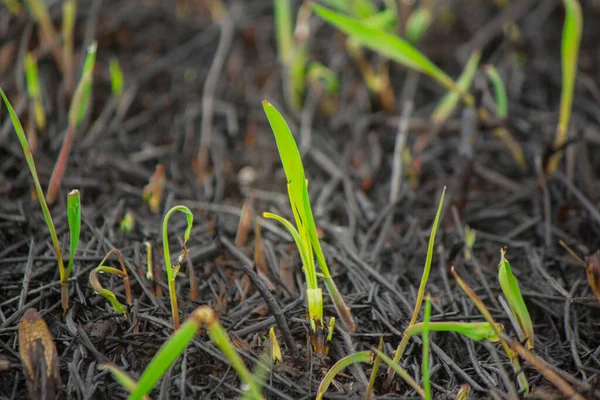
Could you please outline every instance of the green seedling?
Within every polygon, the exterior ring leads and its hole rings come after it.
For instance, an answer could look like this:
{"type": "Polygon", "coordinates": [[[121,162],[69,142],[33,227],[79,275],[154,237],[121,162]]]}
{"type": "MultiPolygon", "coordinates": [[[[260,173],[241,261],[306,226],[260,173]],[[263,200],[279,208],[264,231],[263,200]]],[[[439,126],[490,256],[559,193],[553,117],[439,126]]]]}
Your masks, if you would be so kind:
{"type": "Polygon", "coordinates": [[[252,399],[262,399],[260,387],[236,351],[227,334],[212,309],[203,306],[196,309],[184,323],[159,350],[145,370],[137,383],[130,378],[125,378],[126,374],[113,366],[105,364],[100,367],[110,370],[118,381],[126,384],[125,389],[132,391],[128,400],[138,400],[146,398],[156,384],[195,337],[197,331],[202,327],[206,328],[210,337],[231,363],[233,368],[247,387],[252,399]]]}
{"type": "Polygon", "coordinates": [[[501,249],[501,260],[499,264],[499,273],[498,277],[503,293],[506,298],[512,312],[516,319],[520,329],[524,336],[526,341],[526,345],[528,349],[533,349],[534,345],[534,336],[533,325],[528,310],[521,293],[518,282],[512,271],[510,264],[505,257],[506,251],[506,247],[501,249]]]}
{"type": "Polygon", "coordinates": [[[46,129],[46,117],[40,90],[38,70],[37,59],[29,52],[27,52],[24,59],[25,77],[26,77],[27,91],[29,97],[31,101],[31,109],[33,112],[37,129],[42,130],[46,129]]]}
{"type": "MultiPolygon", "coordinates": [[[[492,83],[496,105],[496,116],[504,120],[508,118],[508,101],[505,87],[501,76],[493,65],[486,65],[484,70],[492,83]]],[[[520,145],[506,128],[502,127],[498,127],[494,129],[494,135],[502,141],[509,150],[522,171],[527,171],[527,166],[524,153],[520,145]]],[[[479,111],[481,117],[488,118],[489,116],[486,110],[482,108],[479,111]]]]}
{"type": "Polygon", "coordinates": [[[382,361],[386,363],[390,368],[416,391],[419,396],[424,399],[426,397],[425,392],[417,383],[411,375],[396,362],[381,351],[373,349],[373,351],[380,357],[382,361]]]}
{"type": "Polygon", "coordinates": [[[121,98],[123,92],[124,82],[124,75],[119,63],[118,58],[112,57],[109,64],[109,71],[111,84],[111,88],[113,97],[117,100],[121,98]]]}
{"type": "Polygon", "coordinates": [[[56,63],[62,72],[64,69],[62,55],[60,49],[60,38],[52,22],[52,19],[46,6],[45,0],[24,0],[24,2],[34,19],[40,25],[40,35],[41,43],[45,46],[49,46],[56,63]]]}
{"type": "Polygon", "coordinates": [[[190,237],[193,224],[193,213],[185,206],[179,205],[170,209],[164,217],[162,231],[163,247],[165,267],[167,272],[168,283],[174,328],[178,330],[180,325],[175,280],[181,266],[181,264],[187,253],[186,244],[190,237]],[[181,253],[175,266],[172,266],[168,238],[168,222],[172,214],[177,211],[182,212],[186,215],[187,223],[187,227],[184,234],[184,242],[182,248],[181,253]]]}
{"type": "Polygon", "coordinates": [[[578,0],[563,0],[566,11],[562,37],[561,51],[562,73],[562,85],[560,107],[559,120],[555,136],[554,149],[558,150],[551,158],[547,170],[550,176],[558,169],[562,155],[562,150],[559,150],[567,141],[569,124],[571,113],[577,69],[578,56],[583,26],[583,20],[581,7],[578,0]]]}
{"type": "MultiPolygon", "coordinates": [[[[3,90],[0,88],[0,94],[7,109],[8,109],[10,117],[23,151],[27,163],[33,180],[36,194],[50,234],[57,261],[61,283],[68,280],[55,227],[39,181],[39,180],[32,153],[22,126],[13,108],[3,90]]],[[[64,315],[68,308],[68,293],[65,285],[63,290],[61,290],[61,301],[64,315]]]]}
{"type": "Polygon", "coordinates": [[[147,241],[145,243],[147,259],[147,267],[146,278],[151,281],[154,279],[153,268],[152,244],[151,242],[147,241]]]}
{"type": "MultiPolygon", "coordinates": [[[[407,329],[408,329],[415,324],[425,295],[425,291],[431,268],[435,238],[443,206],[446,189],[444,186],[440,199],[436,215],[433,223],[429,240],[427,254],[424,268],[420,284],[417,295],[417,299],[413,313],[407,329]]],[[[398,364],[408,344],[409,337],[405,332],[403,337],[396,350],[393,361],[394,364],[398,364]]],[[[389,386],[394,376],[394,370],[391,364],[389,370],[388,368],[387,386],[389,386]]]]}
{"type": "Polygon", "coordinates": [[[415,44],[419,42],[433,21],[434,17],[431,9],[427,5],[423,5],[418,8],[412,12],[408,19],[406,23],[405,32],[406,37],[410,42],[415,44]]]}
{"type": "Polygon", "coordinates": [[[96,293],[102,295],[113,307],[115,311],[122,314],[126,317],[128,317],[126,307],[121,304],[117,299],[115,294],[101,285],[98,278],[98,273],[104,273],[117,275],[123,279],[125,290],[126,303],[130,308],[133,304],[130,283],[125,263],[120,251],[116,249],[111,249],[106,255],[97,267],[90,272],[89,279],[90,285],[96,293]],[[121,267],[121,270],[104,265],[112,254],[116,254],[121,267]]]}
{"type": "MultiPolygon", "coordinates": [[[[456,108],[460,99],[460,95],[457,91],[449,90],[440,101],[434,110],[431,116],[431,121],[436,125],[441,125],[449,118],[456,108]]],[[[474,51],[470,56],[463,70],[456,83],[459,89],[463,92],[468,92],[470,88],[478,68],[481,55],[481,51],[474,51]]]]}
{"type": "Polygon", "coordinates": [[[518,356],[516,354],[505,340],[503,340],[501,335],[502,331],[502,325],[496,323],[488,309],[475,292],[458,274],[453,266],[451,266],[450,271],[459,286],[471,300],[483,316],[490,326],[494,330],[496,335],[500,340],[502,346],[510,361],[522,391],[529,394],[529,384],[520,364],[518,356]]]}
{"type": "Polygon", "coordinates": [[[315,262],[315,256],[323,276],[323,280],[327,288],[339,315],[351,331],[355,331],[355,324],[345,303],[331,276],[320,244],[308,194],[307,183],[300,154],[297,146],[290,130],[284,119],[274,106],[264,100],[263,106],[276,140],[279,153],[288,183],[288,194],[293,215],[296,223],[296,228],[288,221],[274,214],[264,212],[264,217],[275,219],[284,225],[291,234],[298,248],[302,262],[307,286],[307,296],[309,319],[314,334],[323,326],[323,308],[322,291],[318,286],[315,262]]]}
{"type": "Polygon", "coordinates": [[[68,160],[74,137],[77,129],[83,120],[85,114],[88,109],[91,94],[93,75],[93,70],[95,62],[96,50],[96,44],[95,42],[87,49],[87,55],[85,60],[81,79],[78,84],[69,109],[68,116],[68,125],[66,134],[56,163],[49,184],[47,195],[47,200],[50,204],[54,204],[68,160]]]}
{"type": "Polygon", "coordinates": [[[355,363],[366,363],[371,364],[373,361],[373,353],[370,351],[363,351],[357,353],[351,354],[341,359],[335,363],[322,380],[317,391],[316,400],[322,400],[323,396],[327,391],[333,380],[340,372],[349,366],[355,363]]]}
{"type": "Polygon", "coordinates": [[[470,106],[474,104],[474,100],[471,94],[463,92],[458,86],[457,83],[419,51],[406,41],[395,35],[376,28],[371,27],[368,23],[344,15],[313,3],[313,11],[323,19],[349,35],[356,37],[365,46],[409,68],[425,74],[432,78],[448,89],[458,92],[464,103],[470,106]]]}
{"type": "Polygon", "coordinates": [[[422,377],[423,387],[425,394],[425,400],[431,400],[432,397],[431,392],[431,386],[429,374],[429,333],[430,329],[431,309],[431,301],[428,295],[425,301],[424,322],[423,320],[422,340],[422,377]]]}
{"type": "Polygon", "coordinates": [[[135,225],[135,218],[132,212],[128,211],[123,217],[119,225],[119,229],[123,232],[130,232],[134,229],[135,225]]]}
{"type": "Polygon", "coordinates": [[[313,60],[308,66],[306,75],[306,79],[309,84],[314,87],[321,87],[330,95],[335,96],[339,93],[340,87],[339,80],[334,71],[320,63],[313,60]]]}
{"type": "MultiPolygon", "coordinates": [[[[81,228],[81,203],[79,190],[75,189],[68,194],[67,201],[67,213],[70,236],[70,247],[68,265],[66,273],[67,280],[69,278],[73,268],[75,254],[78,246],[81,228]]],[[[64,284],[66,287],[66,280],[64,284]]]]}
{"type": "Polygon", "coordinates": [[[66,92],[70,95],[73,93],[74,83],[74,58],[73,54],[74,42],[73,38],[77,9],[77,4],[76,0],[65,0],[63,4],[63,12],[62,29],[63,45],[62,49],[64,66],[65,88],[66,92]]]}
{"type": "Polygon", "coordinates": [[[292,19],[291,0],[273,0],[274,8],[275,31],[279,57],[279,60],[284,69],[283,80],[284,80],[285,96],[288,104],[293,110],[297,111],[301,110],[305,89],[305,76],[308,53],[309,23],[311,13],[311,9],[308,2],[303,3],[299,10],[294,32],[292,32],[293,26],[292,19]]]}
{"type": "MultiPolygon", "coordinates": [[[[368,384],[365,395],[365,400],[371,400],[372,398],[375,383],[379,369],[381,361],[381,357],[377,354],[374,361],[373,366],[368,384]]],[[[380,339],[378,346],[378,352],[383,352],[383,335],[380,339]]]]}
{"type": "MultiPolygon", "coordinates": [[[[497,335],[496,331],[502,331],[503,327],[501,324],[496,324],[495,329],[487,322],[430,322],[429,327],[429,331],[452,332],[461,334],[475,341],[480,341],[485,339],[491,342],[495,342],[499,341],[499,337],[497,335]]],[[[425,327],[424,323],[417,323],[406,329],[405,334],[410,337],[424,332],[425,327]]]]}

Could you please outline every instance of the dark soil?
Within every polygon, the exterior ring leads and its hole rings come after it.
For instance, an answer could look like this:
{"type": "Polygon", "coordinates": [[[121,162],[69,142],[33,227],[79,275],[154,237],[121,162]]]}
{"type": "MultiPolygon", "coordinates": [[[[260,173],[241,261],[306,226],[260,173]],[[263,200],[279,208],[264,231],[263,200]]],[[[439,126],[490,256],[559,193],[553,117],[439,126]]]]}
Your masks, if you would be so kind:
{"type": "MultiPolygon", "coordinates": [[[[285,358],[268,377],[264,396],[274,399],[313,398],[325,371],[342,356],[376,346],[383,335],[387,354],[395,348],[412,313],[425,259],[429,233],[443,185],[449,187],[427,291],[434,297],[432,320],[483,320],[447,271],[452,263],[514,337],[514,331],[498,300],[497,268],[500,249],[504,244],[535,324],[535,353],[557,369],[587,399],[599,394],[600,355],[600,304],[587,285],[585,269],[558,244],[561,239],[583,258],[598,250],[600,242],[600,157],[600,58],[600,9],[595,1],[584,1],[584,27],[569,142],[558,174],[546,180],[542,171],[552,148],[561,91],[560,39],[564,13],[560,0],[519,0],[502,10],[491,1],[450,1],[456,19],[452,25],[437,23],[428,32],[419,48],[451,76],[458,76],[471,50],[483,49],[482,63],[494,64],[507,81],[510,117],[505,121],[474,121],[468,112],[456,112],[415,160],[421,171],[412,181],[404,178],[395,203],[390,203],[390,183],[397,125],[407,100],[414,105],[408,125],[407,148],[432,131],[428,118],[445,90],[431,80],[391,63],[389,72],[396,97],[395,112],[386,112],[371,98],[358,70],[345,51],[344,37],[314,16],[310,57],[334,69],[342,82],[338,106],[331,117],[322,112],[317,91],[308,91],[304,113],[296,115],[284,105],[273,31],[272,0],[228,1],[235,33],[222,58],[214,59],[222,32],[201,1],[148,1],[80,0],[76,28],[76,71],[91,40],[99,42],[91,112],[77,134],[53,216],[66,257],[69,243],[65,194],[74,187],[82,191],[83,217],[81,241],[69,287],[71,308],[63,320],[57,269],[51,242],[38,202],[32,198],[32,180],[4,106],[0,115],[0,360],[11,364],[0,372],[0,399],[20,399],[29,397],[18,348],[17,325],[27,308],[35,307],[47,323],[56,344],[64,397],[78,399],[120,399],[128,395],[109,373],[96,369],[100,363],[112,362],[137,378],[173,330],[163,268],[161,227],[163,214],[177,203],[189,206],[195,215],[189,255],[177,280],[181,320],[200,304],[214,308],[248,366],[254,367],[274,322],[271,311],[242,266],[254,258],[255,240],[253,222],[247,240],[241,240],[242,256],[226,245],[235,240],[244,201],[254,217],[269,209],[291,217],[285,191],[285,178],[260,100],[268,99],[284,112],[294,132],[311,132],[312,143],[304,158],[317,225],[322,229],[324,250],[358,325],[356,333],[346,335],[340,323],[327,358],[311,353],[299,258],[293,244],[274,223],[262,226],[268,267],[257,271],[284,312],[299,354],[297,359],[279,336],[285,358]],[[135,303],[131,310],[139,329],[113,311],[106,299],[94,293],[88,282],[89,273],[112,247],[122,251],[130,272],[135,303]],[[141,193],[158,165],[163,164],[167,178],[159,212],[152,214],[141,193]],[[492,130],[499,124],[511,132],[526,153],[527,171],[522,171],[492,130]],[[120,104],[111,99],[108,66],[111,57],[118,57],[125,74],[125,92],[120,104]],[[210,133],[208,168],[203,169],[197,159],[202,129],[210,133]],[[477,232],[472,258],[465,259],[463,231],[466,224],[477,232]],[[153,244],[156,284],[146,280],[146,240],[153,244]],[[136,218],[134,230],[124,233],[118,225],[128,211],[136,218]],[[504,35],[510,20],[520,29],[517,38],[504,35]],[[203,96],[214,104],[213,115],[203,113],[203,96]],[[224,65],[206,78],[215,59],[224,65]]],[[[47,49],[39,48],[38,27],[26,12],[13,17],[0,5],[0,83],[27,128],[32,123],[21,69],[25,50],[37,51],[49,128],[37,136],[36,162],[43,188],[47,185],[66,130],[68,105],[62,76],[47,49]]],[[[431,380],[436,398],[452,398],[463,384],[470,384],[473,398],[506,398],[517,382],[501,347],[473,342],[453,334],[433,333],[431,380]]],[[[233,370],[205,333],[201,333],[151,394],[154,399],[232,398],[238,396],[240,384],[233,370]]],[[[327,394],[333,398],[362,398],[371,367],[359,366],[345,370],[327,394]]],[[[530,364],[522,362],[536,398],[561,398],[561,393],[530,364]]],[[[417,394],[400,379],[389,392],[383,390],[385,367],[380,367],[375,394],[414,399],[417,394]]],[[[402,363],[420,381],[421,345],[412,339],[402,363]]],[[[493,114],[491,89],[481,71],[473,92],[493,114]]],[[[172,250],[180,247],[185,218],[175,214],[170,227],[172,250]]],[[[124,301],[122,281],[104,275],[101,281],[124,301]]],[[[52,0],[51,13],[60,28],[61,4],[52,0]]],[[[326,316],[336,313],[327,297],[326,316]]]]}

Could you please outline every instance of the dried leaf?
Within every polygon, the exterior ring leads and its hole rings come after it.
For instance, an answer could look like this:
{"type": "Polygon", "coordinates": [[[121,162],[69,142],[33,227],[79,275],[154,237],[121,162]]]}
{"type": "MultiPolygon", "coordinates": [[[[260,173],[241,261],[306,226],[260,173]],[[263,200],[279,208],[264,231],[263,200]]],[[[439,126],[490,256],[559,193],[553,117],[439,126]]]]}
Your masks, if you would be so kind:
{"type": "Polygon", "coordinates": [[[62,385],[60,375],[57,352],[54,342],[47,325],[35,308],[29,308],[25,312],[18,325],[19,351],[27,380],[28,390],[31,398],[35,400],[43,398],[50,399],[55,399],[62,385]]]}

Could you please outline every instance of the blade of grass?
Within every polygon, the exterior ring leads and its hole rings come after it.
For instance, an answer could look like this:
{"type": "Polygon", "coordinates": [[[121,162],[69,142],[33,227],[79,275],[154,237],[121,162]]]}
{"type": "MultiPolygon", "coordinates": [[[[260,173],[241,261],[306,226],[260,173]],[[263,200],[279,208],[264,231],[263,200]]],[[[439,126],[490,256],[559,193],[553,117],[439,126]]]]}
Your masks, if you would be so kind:
{"type": "Polygon", "coordinates": [[[104,289],[100,283],[98,277],[97,273],[108,273],[117,275],[122,278],[124,282],[126,302],[131,307],[133,304],[129,279],[125,262],[120,251],[114,248],[107,253],[98,266],[90,272],[89,279],[90,286],[94,289],[94,291],[107,299],[112,305],[116,312],[122,313],[126,317],[128,317],[125,307],[116,299],[116,295],[108,289],[104,289]],[[116,254],[121,268],[121,270],[104,265],[112,254],[116,254]]]}
{"type": "Polygon", "coordinates": [[[273,0],[274,11],[275,29],[278,52],[280,62],[285,65],[289,64],[294,46],[292,31],[293,24],[292,21],[291,0],[273,0]]]}
{"type": "Polygon", "coordinates": [[[500,75],[494,66],[489,64],[485,66],[484,70],[486,74],[492,83],[496,104],[496,115],[500,118],[505,119],[508,115],[508,103],[506,91],[503,81],[500,75]]]}
{"type": "MultiPolygon", "coordinates": [[[[36,194],[50,234],[59,269],[59,273],[61,282],[65,280],[66,272],[55,227],[41,187],[32,154],[25,134],[19,119],[3,90],[0,87],[0,94],[8,111],[14,128],[20,143],[27,163],[33,180],[36,194]]],[[[66,314],[68,307],[68,297],[63,295],[61,298],[63,313],[66,314]]]]}
{"type": "Polygon", "coordinates": [[[69,121],[66,134],[56,163],[52,173],[46,197],[48,202],[52,204],[55,202],[59,187],[65,170],[75,134],[77,128],[82,121],[88,107],[91,90],[96,50],[96,43],[94,42],[88,49],[86,59],[84,65],[82,77],[77,87],[70,106],[68,117],[69,121]]]}
{"type": "MultiPolygon", "coordinates": [[[[367,387],[365,395],[365,400],[371,400],[373,393],[375,383],[379,369],[381,361],[381,357],[377,354],[374,361],[368,386],[367,387]]],[[[378,351],[382,353],[383,347],[383,337],[381,335],[378,347],[378,351]]]]}
{"type": "Polygon", "coordinates": [[[211,338],[231,363],[233,368],[248,387],[254,399],[262,399],[261,392],[249,371],[231,343],[226,332],[219,322],[217,317],[210,308],[204,306],[196,309],[186,321],[160,349],[143,373],[129,399],[138,400],[147,395],[184,350],[194,337],[197,331],[201,326],[205,326],[211,338]]]}
{"type": "Polygon", "coordinates": [[[39,84],[39,78],[37,60],[30,52],[27,52],[24,58],[24,64],[28,95],[31,100],[33,105],[33,109],[36,125],[39,130],[44,130],[46,126],[46,117],[41,96],[41,92],[39,84]]]}
{"type": "Polygon", "coordinates": [[[343,370],[352,364],[361,362],[364,363],[372,363],[373,359],[373,353],[370,351],[363,351],[357,353],[351,354],[337,361],[330,369],[322,380],[319,386],[317,393],[316,400],[321,400],[331,384],[334,378],[343,370]]]}
{"type": "Polygon", "coordinates": [[[428,295],[425,301],[425,306],[423,326],[422,337],[422,375],[423,387],[425,394],[425,400],[432,400],[431,388],[431,384],[429,374],[430,373],[429,366],[429,331],[431,315],[431,301],[428,295]]]}
{"type": "MultiPolygon", "coordinates": [[[[105,363],[99,365],[98,369],[102,371],[107,371],[111,373],[117,382],[121,384],[127,391],[132,392],[134,391],[137,384],[137,382],[114,364],[105,363]]],[[[150,400],[150,396],[143,396],[142,399],[145,400],[150,400]]]]}
{"type": "Polygon", "coordinates": [[[193,224],[193,213],[185,206],[179,205],[170,209],[164,217],[162,230],[163,242],[163,249],[165,266],[167,273],[170,299],[173,319],[173,324],[176,330],[178,329],[180,325],[175,280],[180,268],[182,261],[187,253],[186,244],[190,237],[193,224]],[[177,211],[181,212],[186,215],[187,223],[187,227],[184,234],[184,241],[181,254],[175,267],[172,267],[169,247],[168,234],[168,222],[172,214],[177,211]]]}
{"type": "MultiPolygon", "coordinates": [[[[429,240],[425,264],[419,288],[418,290],[416,303],[408,328],[415,324],[417,318],[423,301],[427,283],[431,268],[435,239],[444,202],[446,187],[444,186],[439,203],[435,218],[433,223],[429,240]]],[[[394,364],[398,364],[408,344],[409,336],[407,336],[405,331],[403,337],[396,350],[393,361],[394,364]]],[[[390,366],[386,383],[386,386],[389,386],[394,376],[394,369],[390,366]]]]}
{"type": "Polygon", "coordinates": [[[396,36],[380,30],[371,27],[361,21],[330,10],[314,3],[312,6],[316,14],[326,21],[330,23],[347,34],[357,38],[367,47],[407,67],[426,74],[447,88],[458,92],[466,105],[474,105],[474,98],[468,93],[464,93],[450,77],[420,52],[407,42],[396,36]]]}
{"type": "Polygon", "coordinates": [[[512,271],[511,265],[505,257],[506,251],[506,247],[501,249],[501,259],[499,265],[498,279],[500,283],[503,293],[506,298],[512,312],[516,319],[518,324],[526,339],[526,345],[529,350],[533,349],[534,345],[534,336],[533,325],[528,310],[521,293],[518,282],[512,271]]]}
{"type": "MultiPolygon", "coordinates": [[[[567,140],[568,134],[568,129],[571,113],[577,70],[578,56],[583,26],[583,20],[581,7],[578,0],[563,0],[566,13],[562,37],[561,51],[562,73],[562,84],[559,121],[555,136],[554,149],[559,149],[564,145],[567,140]]],[[[551,176],[558,168],[562,155],[562,150],[558,150],[551,158],[548,167],[548,172],[551,176]]]]}
{"type": "Polygon", "coordinates": [[[405,33],[406,38],[412,43],[418,43],[429,27],[433,21],[433,16],[432,12],[429,7],[425,6],[421,6],[413,11],[406,22],[405,33]]]}
{"type": "Polygon", "coordinates": [[[63,18],[62,25],[63,47],[63,57],[64,69],[65,89],[70,96],[73,93],[74,77],[73,43],[73,36],[77,10],[77,4],[76,0],[66,0],[63,4],[63,18]]]}
{"type": "Polygon", "coordinates": [[[109,64],[109,70],[111,85],[111,90],[113,95],[117,100],[121,98],[123,92],[124,82],[124,75],[119,63],[118,58],[112,57],[109,64]]]}
{"type": "MultiPolygon", "coordinates": [[[[429,331],[434,331],[453,332],[461,334],[475,341],[480,341],[484,339],[493,342],[497,342],[499,338],[496,333],[497,330],[501,331],[504,327],[498,323],[496,329],[492,328],[488,322],[430,322],[429,327],[429,331]]],[[[410,337],[423,332],[425,328],[424,323],[416,323],[405,330],[405,334],[410,337]]]]}
{"type": "Polygon", "coordinates": [[[67,212],[70,237],[70,248],[68,264],[66,275],[66,279],[69,278],[72,271],[75,255],[78,245],[81,228],[81,203],[79,190],[75,189],[68,194],[67,203],[67,212]]]}

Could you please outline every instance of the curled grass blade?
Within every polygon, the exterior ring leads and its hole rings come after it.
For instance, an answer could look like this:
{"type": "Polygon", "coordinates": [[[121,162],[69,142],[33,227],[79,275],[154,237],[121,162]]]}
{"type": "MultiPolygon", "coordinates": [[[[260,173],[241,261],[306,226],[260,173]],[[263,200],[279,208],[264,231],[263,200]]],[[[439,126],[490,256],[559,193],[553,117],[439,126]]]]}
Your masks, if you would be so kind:
{"type": "Polygon", "coordinates": [[[81,203],[79,190],[75,189],[68,194],[67,203],[67,213],[70,236],[70,247],[68,265],[66,273],[66,279],[69,278],[72,271],[75,254],[78,246],[81,228],[81,203]]]}
{"type": "MultiPolygon", "coordinates": [[[[561,148],[567,140],[568,134],[568,128],[570,119],[577,72],[577,67],[579,50],[583,26],[583,20],[581,6],[578,0],[563,0],[566,11],[562,37],[561,50],[562,76],[562,84],[559,120],[555,136],[554,146],[555,150],[561,148]]],[[[548,167],[548,171],[551,176],[558,168],[562,155],[562,149],[551,157],[548,167]]]]}
{"type": "Polygon", "coordinates": [[[357,353],[351,354],[341,359],[334,364],[322,380],[319,386],[316,398],[316,400],[321,400],[331,384],[334,378],[343,370],[352,364],[361,362],[364,363],[372,363],[373,359],[373,353],[370,351],[363,351],[357,353]]]}
{"type": "Polygon", "coordinates": [[[532,349],[534,346],[534,336],[533,325],[528,310],[521,293],[518,282],[508,261],[505,257],[506,252],[506,248],[501,248],[501,260],[499,264],[499,272],[498,277],[503,293],[506,298],[512,312],[515,317],[520,328],[525,336],[528,349],[532,349]]]}
{"type": "Polygon", "coordinates": [[[97,267],[90,272],[89,279],[90,286],[94,289],[95,292],[101,295],[110,302],[116,312],[120,313],[127,317],[126,309],[117,299],[115,294],[101,285],[98,278],[98,273],[107,273],[116,275],[122,278],[124,282],[126,302],[130,307],[133,303],[129,279],[126,266],[124,260],[120,251],[116,249],[111,249],[105,256],[97,267]],[[121,267],[121,270],[104,265],[112,254],[116,254],[121,267]]]}
{"type": "Polygon", "coordinates": [[[180,324],[179,317],[175,280],[180,268],[181,263],[187,253],[186,244],[190,237],[193,224],[193,213],[185,206],[180,205],[172,208],[167,212],[163,221],[162,233],[164,260],[167,274],[173,321],[174,329],[178,329],[180,324]],[[187,223],[187,227],[184,234],[184,241],[181,253],[176,264],[173,268],[171,261],[168,237],[168,222],[173,213],[178,211],[183,213],[186,215],[187,223]]]}
{"type": "MultiPolygon", "coordinates": [[[[61,282],[65,280],[66,272],[55,227],[41,187],[33,158],[27,139],[20,121],[8,99],[2,89],[0,89],[0,94],[8,111],[14,128],[20,143],[27,163],[34,183],[34,188],[44,216],[51,238],[58,265],[61,282]]],[[[68,309],[68,297],[63,295],[62,300],[63,313],[66,313],[68,309]]]]}
{"type": "Polygon", "coordinates": [[[475,102],[471,95],[460,90],[456,83],[449,76],[409,43],[394,35],[372,27],[357,19],[349,17],[313,3],[313,9],[316,14],[345,33],[356,38],[361,41],[363,45],[409,68],[426,74],[447,88],[458,92],[463,100],[467,105],[471,105],[475,102]]]}

